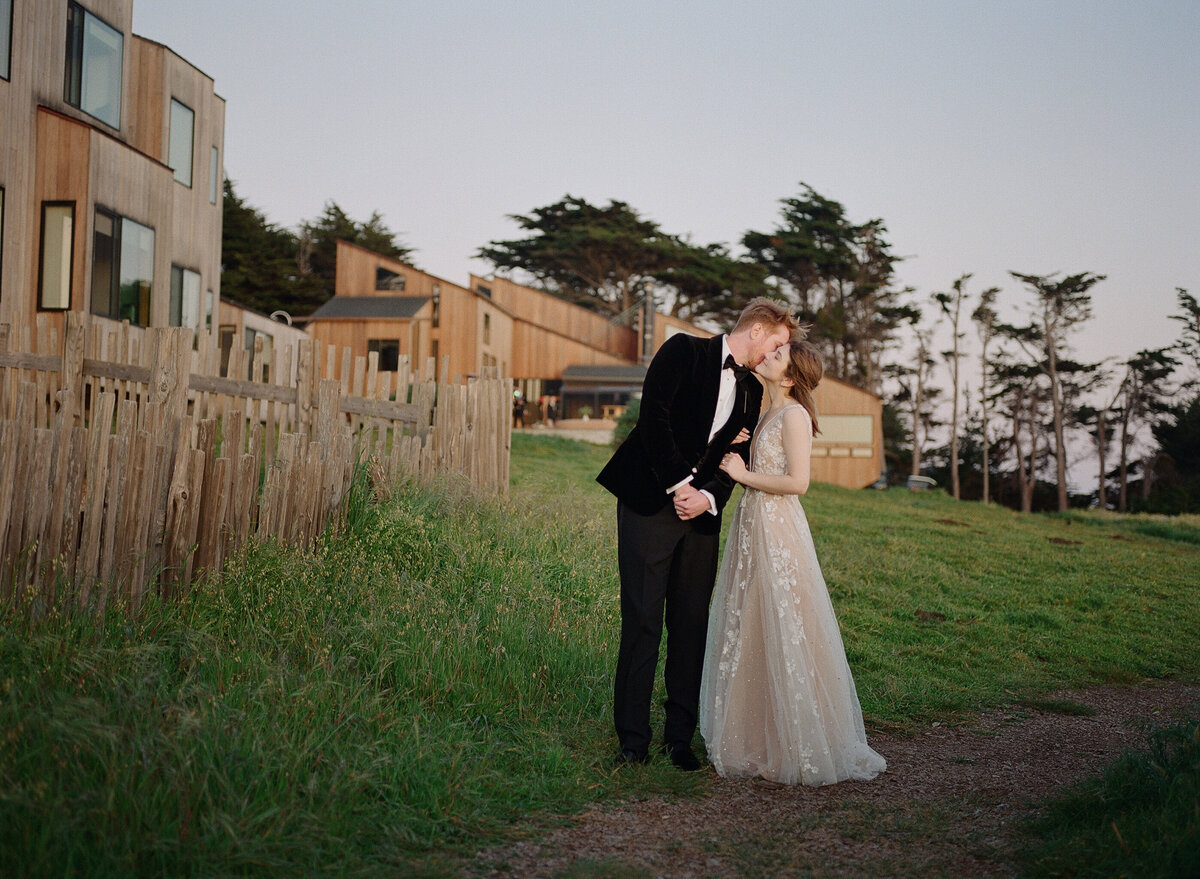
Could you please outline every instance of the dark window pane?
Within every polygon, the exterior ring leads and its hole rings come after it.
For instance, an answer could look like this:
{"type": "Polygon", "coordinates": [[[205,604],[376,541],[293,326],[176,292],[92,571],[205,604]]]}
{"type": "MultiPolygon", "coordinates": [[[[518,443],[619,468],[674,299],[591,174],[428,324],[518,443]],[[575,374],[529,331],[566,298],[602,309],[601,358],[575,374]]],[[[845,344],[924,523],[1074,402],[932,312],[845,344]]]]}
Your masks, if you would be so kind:
{"type": "Polygon", "coordinates": [[[0,0],[0,78],[8,79],[11,75],[11,32],[13,5],[11,0],[0,0]]]}
{"type": "Polygon", "coordinates": [[[115,218],[107,213],[97,209],[95,215],[93,247],[92,286],[91,309],[93,313],[113,317],[117,315],[115,261],[116,257],[115,236],[115,218]]]}
{"type": "Polygon", "coordinates": [[[122,71],[123,63],[123,35],[78,5],[71,3],[68,10],[64,98],[66,102],[114,128],[120,128],[122,71]]]}
{"type": "Polygon", "coordinates": [[[118,318],[143,326],[148,325],[150,316],[150,299],[152,290],[154,251],[154,230],[126,218],[121,218],[119,277],[120,286],[118,318]]]}

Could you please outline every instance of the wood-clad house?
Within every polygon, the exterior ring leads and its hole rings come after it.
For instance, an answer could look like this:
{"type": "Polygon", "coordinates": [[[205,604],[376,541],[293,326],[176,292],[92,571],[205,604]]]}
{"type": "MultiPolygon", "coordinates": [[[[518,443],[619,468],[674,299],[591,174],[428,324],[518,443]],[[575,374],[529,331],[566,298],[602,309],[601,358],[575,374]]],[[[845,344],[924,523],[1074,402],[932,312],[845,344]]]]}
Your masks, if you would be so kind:
{"type": "Polygon", "coordinates": [[[163,45],[132,34],[132,0],[0,0],[0,123],[0,322],[31,329],[39,312],[49,315],[51,326],[60,325],[65,310],[86,310],[103,320],[127,320],[136,326],[211,326],[219,298],[225,105],[209,77],[163,45]]]}
{"type": "MultiPolygon", "coordinates": [[[[270,364],[275,350],[296,349],[296,344],[311,337],[305,331],[283,320],[279,320],[223,297],[218,303],[217,318],[217,340],[221,356],[221,374],[226,375],[232,349],[240,347],[246,354],[242,361],[249,368],[251,364],[250,354],[255,353],[258,342],[262,341],[262,359],[264,364],[270,364]]],[[[237,376],[241,378],[252,378],[248,371],[247,376],[237,376]]],[[[297,364],[292,360],[293,374],[297,364]]],[[[289,376],[287,380],[293,380],[294,376],[289,376]]]]}
{"type": "MultiPolygon", "coordinates": [[[[814,393],[820,431],[814,440],[812,454],[812,480],[855,488],[865,487],[873,483],[883,471],[882,400],[878,396],[831,377],[824,377],[814,393]]],[[[566,371],[562,387],[565,417],[578,416],[582,410],[595,418],[612,419],[618,416],[632,396],[639,394],[647,369],[639,364],[623,366],[571,366],[566,371]]]]}
{"type": "MultiPolygon", "coordinates": [[[[541,420],[538,398],[547,393],[560,397],[559,418],[574,419],[585,412],[603,424],[618,416],[630,399],[640,392],[646,371],[639,350],[638,331],[546,293],[499,277],[472,276],[466,288],[345,241],[337,243],[336,295],[303,321],[308,333],[326,343],[347,347],[355,357],[378,351],[380,369],[393,370],[402,356],[421,370],[432,357],[449,380],[481,374],[485,367],[496,367],[529,402],[528,421],[541,420]]],[[[828,377],[816,391],[822,433],[813,444],[813,479],[853,487],[869,486],[882,472],[882,402],[879,397],[828,377]]],[[[650,330],[654,352],[677,331],[708,337],[710,332],[662,313],[655,315],[650,330]]]]}
{"type": "Polygon", "coordinates": [[[882,399],[874,394],[828,376],[820,382],[814,394],[820,434],[814,438],[811,462],[811,479],[815,481],[855,488],[867,487],[877,480],[884,470],[882,423],[882,399]]]}
{"type": "Polygon", "coordinates": [[[446,380],[481,375],[486,368],[496,368],[501,375],[511,376],[513,319],[505,310],[479,293],[349,242],[337,242],[335,296],[301,321],[309,334],[325,343],[347,347],[355,357],[378,351],[381,370],[391,370],[402,356],[421,370],[431,357],[446,380]]]}
{"type": "Polygon", "coordinates": [[[569,366],[582,364],[618,366],[638,361],[637,334],[630,327],[618,325],[602,314],[585,309],[545,292],[531,288],[501,277],[485,278],[471,274],[470,286],[509,313],[515,321],[513,341],[512,377],[517,380],[551,380],[559,378],[569,366]]]}

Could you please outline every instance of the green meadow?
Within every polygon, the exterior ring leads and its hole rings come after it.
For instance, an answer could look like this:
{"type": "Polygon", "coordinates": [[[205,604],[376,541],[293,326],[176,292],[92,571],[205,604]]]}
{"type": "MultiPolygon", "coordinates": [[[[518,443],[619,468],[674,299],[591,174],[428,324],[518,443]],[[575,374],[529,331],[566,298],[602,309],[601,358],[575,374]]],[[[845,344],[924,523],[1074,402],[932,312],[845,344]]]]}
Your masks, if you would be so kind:
{"type": "MultiPolygon", "coordinates": [[[[261,544],[179,602],[152,602],[134,613],[62,614],[31,620],[24,603],[7,607],[0,622],[0,864],[16,876],[459,876],[479,849],[537,835],[594,802],[657,794],[703,797],[707,782],[658,763],[635,773],[611,770],[610,679],[618,633],[614,500],[592,481],[608,450],[581,443],[522,434],[513,437],[512,486],[508,499],[479,499],[454,482],[404,491],[385,503],[371,503],[360,480],[345,531],[306,553],[261,544]]],[[[922,723],[960,718],[1002,704],[1037,704],[1058,688],[1198,677],[1200,522],[1084,514],[1030,516],[928,493],[853,491],[818,485],[804,499],[869,728],[903,733],[922,723]]],[[[1071,823],[1061,821],[1040,836],[1074,838],[1071,823]]]]}

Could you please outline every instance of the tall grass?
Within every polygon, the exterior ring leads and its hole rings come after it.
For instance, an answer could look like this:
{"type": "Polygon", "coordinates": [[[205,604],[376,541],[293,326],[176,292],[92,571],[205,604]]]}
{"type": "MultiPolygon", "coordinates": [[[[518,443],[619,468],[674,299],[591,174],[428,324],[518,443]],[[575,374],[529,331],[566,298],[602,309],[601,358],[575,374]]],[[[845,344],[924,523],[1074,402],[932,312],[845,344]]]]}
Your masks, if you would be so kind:
{"type": "MultiPolygon", "coordinates": [[[[11,607],[0,621],[0,861],[14,875],[455,875],[474,848],[573,813],[588,802],[631,793],[699,791],[706,782],[657,763],[630,773],[611,771],[610,679],[618,631],[614,538],[615,502],[592,481],[609,450],[561,440],[516,435],[509,500],[478,500],[457,483],[407,490],[383,505],[356,501],[347,532],[307,554],[260,544],[180,601],[151,603],[130,617],[114,607],[101,617],[61,615],[35,619],[11,607]]],[[[1200,547],[1141,535],[1116,541],[1106,529],[968,505],[934,494],[852,492],[818,485],[805,500],[870,725],[901,726],[1089,682],[1196,675],[1200,612],[1194,599],[1200,547]]]]}
{"type": "Polygon", "coordinates": [[[1020,853],[1027,875],[1075,877],[1137,877],[1141,879],[1192,879],[1200,874],[1200,718],[1152,732],[1147,752],[1128,752],[1106,770],[1102,777],[1082,782],[1052,801],[1026,829],[1032,840],[1020,853]]]}
{"type": "MultiPolygon", "coordinates": [[[[12,612],[0,637],[0,860],[27,875],[209,875],[236,874],[377,875],[383,869],[435,876],[452,869],[438,851],[496,838],[526,815],[569,813],[617,784],[608,768],[608,656],[616,628],[606,568],[592,563],[608,541],[606,516],[581,514],[572,498],[560,494],[506,504],[477,501],[459,486],[447,484],[360,514],[346,534],[310,555],[263,545],[179,602],[151,604],[131,620],[114,611],[98,621],[81,616],[32,621],[12,612]]],[[[665,770],[644,773],[650,785],[687,785],[665,770]]]]}

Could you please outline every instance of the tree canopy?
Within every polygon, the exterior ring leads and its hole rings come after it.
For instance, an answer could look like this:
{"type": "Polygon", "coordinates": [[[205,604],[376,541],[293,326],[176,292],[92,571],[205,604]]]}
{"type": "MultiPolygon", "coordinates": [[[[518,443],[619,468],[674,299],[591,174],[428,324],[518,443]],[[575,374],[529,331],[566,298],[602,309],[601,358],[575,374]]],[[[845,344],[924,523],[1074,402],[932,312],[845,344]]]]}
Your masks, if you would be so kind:
{"type": "Polygon", "coordinates": [[[222,297],[266,313],[282,310],[294,315],[307,315],[333,296],[336,273],[336,242],[341,239],[405,262],[411,262],[412,249],[398,242],[377,211],[364,222],[355,221],[333,201],[327,202],[323,213],[317,219],[302,222],[296,234],[269,222],[262,212],[246,203],[236,192],[232,181],[226,177],[224,186],[222,246],[222,297]]]}
{"type": "Polygon", "coordinates": [[[233,181],[227,177],[224,182],[221,291],[222,297],[266,313],[280,309],[292,311],[298,285],[295,236],[289,231],[269,222],[261,211],[249,205],[235,192],[233,181]]]}
{"type": "Polygon", "coordinates": [[[800,318],[814,325],[813,341],[824,351],[827,373],[878,393],[881,389],[883,356],[899,326],[915,321],[917,311],[905,298],[912,291],[894,287],[894,268],[899,259],[892,252],[883,220],[876,218],[857,225],[848,220],[843,206],[802,183],[800,195],[783,199],[780,223],[770,232],[748,231],[741,240],[751,259],[761,265],[776,282],[777,292],[797,306],[800,318]]]}
{"type": "Polygon", "coordinates": [[[613,200],[604,208],[568,194],[557,203],[533,209],[529,214],[509,216],[530,235],[524,238],[491,242],[476,253],[499,269],[524,272],[547,290],[571,302],[616,317],[625,316],[638,303],[646,286],[653,282],[656,274],[670,268],[678,244],[652,221],[644,219],[625,202],[613,200]]]}
{"type": "Polygon", "coordinates": [[[752,298],[768,294],[765,269],[755,263],[734,258],[724,244],[694,245],[686,241],[679,241],[670,265],[656,273],[656,280],[670,289],[668,311],[674,316],[686,320],[711,319],[722,325],[732,325],[743,308],[752,298]]]}

